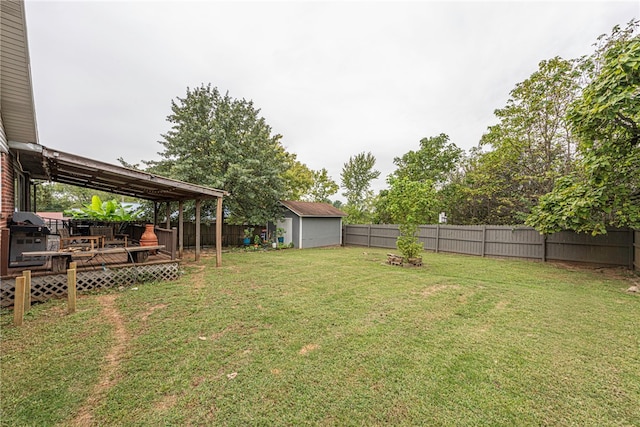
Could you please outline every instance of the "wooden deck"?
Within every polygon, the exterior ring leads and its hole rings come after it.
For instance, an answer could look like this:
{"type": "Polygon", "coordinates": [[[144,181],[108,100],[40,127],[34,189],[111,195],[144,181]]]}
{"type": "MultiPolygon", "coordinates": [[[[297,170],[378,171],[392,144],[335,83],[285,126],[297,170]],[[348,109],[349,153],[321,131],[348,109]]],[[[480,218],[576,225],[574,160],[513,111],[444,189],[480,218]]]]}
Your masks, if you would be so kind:
{"type": "Polygon", "coordinates": [[[78,271],[103,269],[107,267],[115,267],[136,264],[154,264],[166,262],[175,262],[167,252],[161,252],[163,245],[142,247],[138,246],[107,248],[77,251],[45,251],[25,252],[22,256],[33,257],[45,257],[46,261],[44,265],[38,266],[22,266],[9,268],[7,276],[2,276],[3,279],[21,276],[23,271],[30,270],[34,276],[53,274],[58,274],[65,271],[70,260],[76,262],[78,271]]]}

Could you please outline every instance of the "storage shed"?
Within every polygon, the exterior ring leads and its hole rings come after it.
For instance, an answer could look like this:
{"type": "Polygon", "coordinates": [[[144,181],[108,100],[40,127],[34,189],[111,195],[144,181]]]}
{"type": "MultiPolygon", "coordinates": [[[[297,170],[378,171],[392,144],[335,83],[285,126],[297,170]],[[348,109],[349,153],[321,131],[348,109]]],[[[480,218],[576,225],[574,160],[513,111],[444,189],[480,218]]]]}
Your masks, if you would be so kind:
{"type": "Polygon", "coordinates": [[[284,220],[274,225],[285,230],[284,239],[285,244],[293,242],[295,248],[308,248],[341,245],[342,241],[342,218],[347,216],[347,214],[328,203],[321,203],[297,201],[282,201],[281,203],[284,208],[284,220]]]}

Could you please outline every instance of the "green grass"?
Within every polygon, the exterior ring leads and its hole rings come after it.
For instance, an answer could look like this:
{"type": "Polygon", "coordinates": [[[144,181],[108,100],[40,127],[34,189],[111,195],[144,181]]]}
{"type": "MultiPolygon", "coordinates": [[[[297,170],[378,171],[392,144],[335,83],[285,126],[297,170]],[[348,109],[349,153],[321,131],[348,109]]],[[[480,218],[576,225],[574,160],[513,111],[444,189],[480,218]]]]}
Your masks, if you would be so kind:
{"type": "MultiPolygon", "coordinates": [[[[384,265],[386,251],[355,248],[225,253],[222,268],[215,269],[215,258],[206,258],[198,265],[185,266],[186,274],[176,282],[147,284],[117,292],[116,304],[126,324],[128,340],[111,388],[96,402],[92,415],[95,425],[529,425],[640,426],[640,297],[624,292],[630,285],[623,271],[605,275],[604,270],[571,269],[550,264],[424,253],[425,267],[411,269],[384,265]]],[[[100,379],[100,367],[114,342],[113,328],[103,320],[96,295],[78,300],[79,313],[64,315],[65,301],[54,301],[34,308],[21,328],[11,327],[12,313],[2,312],[1,425],[69,425],[100,379]]]]}

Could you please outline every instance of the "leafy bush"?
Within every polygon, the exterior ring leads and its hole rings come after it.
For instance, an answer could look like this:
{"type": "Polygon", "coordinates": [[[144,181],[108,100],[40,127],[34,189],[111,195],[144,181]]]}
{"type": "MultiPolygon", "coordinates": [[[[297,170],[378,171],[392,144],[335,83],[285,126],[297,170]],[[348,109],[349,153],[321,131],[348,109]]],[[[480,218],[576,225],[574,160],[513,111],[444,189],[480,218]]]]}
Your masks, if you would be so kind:
{"type": "Polygon", "coordinates": [[[88,204],[78,209],[65,210],[64,214],[75,219],[91,219],[110,222],[118,222],[133,221],[139,219],[143,210],[126,210],[118,200],[114,199],[103,202],[97,195],[93,195],[91,204],[88,204]]]}
{"type": "Polygon", "coordinates": [[[397,247],[405,259],[416,258],[423,250],[423,244],[417,240],[419,239],[415,235],[417,228],[416,226],[408,225],[400,225],[400,229],[401,235],[397,239],[397,247]]]}

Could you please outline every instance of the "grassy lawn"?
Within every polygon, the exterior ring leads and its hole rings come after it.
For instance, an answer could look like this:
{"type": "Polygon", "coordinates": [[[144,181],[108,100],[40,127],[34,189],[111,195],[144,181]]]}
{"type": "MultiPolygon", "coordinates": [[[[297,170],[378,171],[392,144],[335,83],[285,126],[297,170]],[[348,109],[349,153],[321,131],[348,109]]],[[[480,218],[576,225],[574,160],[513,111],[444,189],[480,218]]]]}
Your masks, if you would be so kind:
{"type": "Polygon", "coordinates": [[[77,314],[66,316],[64,300],[37,305],[27,316],[23,328],[13,328],[11,311],[1,312],[1,425],[310,425],[529,425],[640,426],[640,296],[626,293],[630,272],[571,268],[531,262],[424,253],[425,268],[402,268],[385,265],[385,249],[336,248],[224,254],[223,267],[216,270],[213,256],[185,267],[186,274],[176,282],[148,284],[79,298],[77,314]],[[112,323],[119,319],[120,329],[112,323]]]}

